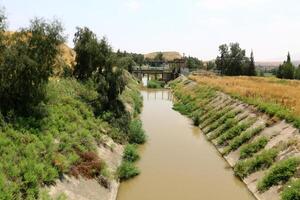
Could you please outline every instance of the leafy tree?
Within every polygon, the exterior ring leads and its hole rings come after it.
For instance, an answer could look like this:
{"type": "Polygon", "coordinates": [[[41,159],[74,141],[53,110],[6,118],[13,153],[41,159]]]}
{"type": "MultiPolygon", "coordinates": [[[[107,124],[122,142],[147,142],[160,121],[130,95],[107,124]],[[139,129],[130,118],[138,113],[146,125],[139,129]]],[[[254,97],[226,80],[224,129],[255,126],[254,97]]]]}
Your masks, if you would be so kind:
{"type": "Polygon", "coordinates": [[[290,79],[294,79],[295,72],[295,68],[292,62],[291,61],[290,53],[288,53],[287,58],[287,60],[281,65],[280,65],[277,73],[277,77],[279,78],[290,79]]]}
{"type": "MultiPolygon", "coordinates": [[[[95,113],[99,115],[104,112],[109,111],[114,111],[114,113],[122,115],[122,113],[124,110],[123,106],[118,99],[119,94],[121,94],[124,89],[126,84],[123,75],[123,65],[128,64],[127,60],[123,62],[118,62],[117,54],[113,53],[112,49],[105,38],[98,40],[97,36],[90,30],[86,28],[78,28],[74,38],[76,57],[75,76],[80,80],[86,80],[91,79],[93,80],[98,93],[98,98],[93,103],[95,109],[95,113]],[[116,64],[122,65],[122,67],[117,67],[116,64]]],[[[129,63],[130,66],[133,63],[129,63]]]]}
{"type": "Polygon", "coordinates": [[[216,65],[214,61],[210,61],[206,63],[206,69],[208,70],[212,70],[216,68],[216,65]]]}
{"type": "Polygon", "coordinates": [[[97,70],[102,71],[103,66],[104,66],[107,59],[110,55],[112,51],[111,47],[107,43],[106,38],[102,38],[99,42],[97,37],[91,30],[86,27],[82,28],[77,27],[77,31],[73,40],[75,45],[74,49],[76,53],[76,65],[74,71],[74,76],[80,80],[86,80],[91,77],[93,73],[97,70]]]}
{"type": "Polygon", "coordinates": [[[64,41],[64,37],[62,35],[63,28],[60,22],[56,20],[49,22],[43,19],[34,18],[31,22],[29,28],[25,28],[11,36],[5,37],[5,49],[1,51],[0,74],[0,107],[2,114],[6,115],[10,110],[25,115],[29,115],[32,111],[44,98],[45,93],[44,89],[49,77],[52,72],[52,68],[55,62],[56,57],[59,52],[58,46],[64,41]]]}
{"type": "Polygon", "coordinates": [[[131,57],[133,60],[135,65],[141,66],[146,63],[144,57],[144,55],[142,54],[133,53],[129,53],[125,51],[123,52],[119,50],[116,53],[118,59],[125,57],[131,57]]]}
{"type": "Polygon", "coordinates": [[[133,70],[133,67],[137,64],[133,61],[135,60],[130,56],[124,56],[126,57],[122,57],[118,59],[117,60],[117,66],[122,66],[124,69],[128,70],[131,74],[133,70]]]}
{"type": "MultiPolygon", "coordinates": [[[[234,76],[237,75],[246,75],[250,73],[250,69],[251,61],[244,55],[246,54],[245,50],[244,50],[240,48],[239,43],[230,43],[229,46],[226,44],[220,45],[219,48],[220,56],[217,57],[215,62],[217,70],[219,70],[221,74],[226,75],[234,76]]],[[[254,64],[254,60],[253,58],[253,62],[254,64]]]]}
{"type": "Polygon", "coordinates": [[[230,56],[227,44],[222,44],[224,45],[220,45],[219,48],[220,56],[217,57],[215,62],[216,64],[217,71],[218,69],[222,75],[227,74],[227,68],[229,64],[229,58],[230,56]]]}
{"type": "Polygon", "coordinates": [[[295,71],[295,79],[300,80],[300,64],[295,71]]]}
{"type": "Polygon", "coordinates": [[[187,57],[186,58],[186,67],[190,69],[199,69],[204,67],[204,65],[202,61],[195,57],[189,57],[191,56],[187,57]]]}

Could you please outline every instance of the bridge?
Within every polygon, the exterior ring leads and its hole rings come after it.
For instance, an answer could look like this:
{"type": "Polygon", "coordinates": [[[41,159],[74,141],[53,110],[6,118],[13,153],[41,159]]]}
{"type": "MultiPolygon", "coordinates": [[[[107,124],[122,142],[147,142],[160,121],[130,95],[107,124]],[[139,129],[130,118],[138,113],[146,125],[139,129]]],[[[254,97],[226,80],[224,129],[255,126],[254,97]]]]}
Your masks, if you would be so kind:
{"type": "MultiPolygon", "coordinates": [[[[134,67],[133,71],[132,72],[135,76],[141,80],[145,75],[147,76],[147,80],[149,80],[150,76],[154,76],[155,80],[159,80],[167,82],[175,79],[180,75],[181,71],[185,66],[185,61],[182,59],[176,59],[178,60],[171,61],[167,61],[163,63],[162,64],[159,60],[160,67],[151,67],[151,65],[144,66],[138,67],[134,67]]],[[[152,61],[152,64],[157,65],[158,62],[152,61]]]]}

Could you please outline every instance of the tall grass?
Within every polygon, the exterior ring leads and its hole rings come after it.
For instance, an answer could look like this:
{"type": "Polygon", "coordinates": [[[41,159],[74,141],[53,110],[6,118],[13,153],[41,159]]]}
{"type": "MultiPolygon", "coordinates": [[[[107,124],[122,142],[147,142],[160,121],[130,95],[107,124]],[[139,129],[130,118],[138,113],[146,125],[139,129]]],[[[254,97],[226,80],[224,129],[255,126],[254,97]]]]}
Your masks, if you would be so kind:
{"type": "Polygon", "coordinates": [[[248,141],[254,136],[259,133],[259,132],[265,128],[264,124],[254,128],[252,128],[243,132],[238,136],[233,139],[229,142],[229,146],[226,147],[223,153],[226,154],[227,154],[231,151],[238,149],[241,145],[248,141]]]}
{"type": "Polygon", "coordinates": [[[257,186],[258,190],[262,192],[267,190],[272,186],[287,182],[295,173],[300,163],[300,162],[299,158],[289,158],[281,161],[272,166],[260,181],[259,181],[257,186]]]}
{"type": "Polygon", "coordinates": [[[234,169],[235,174],[240,177],[243,178],[256,171],[270,167],[271,165],[274,161],[278,153],[278,150],[274,149],[268,149],[270,150],[265,150],[263,151],[259,154],[255,155],[252,157],[248,159],[239,161],[235,166],[234,169]]]}
{"type": "Polygon", "coordinates": [[[254,119],[247,119],[244,121],[243,121],[235,126],[234,126],[222,134],[217,138],[217,143],[218,145],[222,145],[226,143],[228,141],[238,136],[244,131],[250,127],[252,125],[253,125],[256,120],[256,119],[252,118],[254,119]]]}
{"type": "Polygon", "coordinates": [[[297,128],[300,128],[300,93],[298,92],[300,88],[300,81],[290,80],[281,81],[275,78],[249,77],[239,77],[199,76],[191,76],[190,78],[197,81],[198,83],[211,86],[240,99],[245,102],[249,104],[257,106],[260,110],[269,114],[272,116],[276,116],[282,119],[286,119],[288,122],[292,122],[297,128]]]}
{"type": "Polygon", "coordinates": [[[240,154],[240,158],[242,159],[246,158],[251,157],[256,153],[265,147],[268,142],[268,139],[264,136],[263,136],[250,143],[245,145],[241,147],[240,154]]]}

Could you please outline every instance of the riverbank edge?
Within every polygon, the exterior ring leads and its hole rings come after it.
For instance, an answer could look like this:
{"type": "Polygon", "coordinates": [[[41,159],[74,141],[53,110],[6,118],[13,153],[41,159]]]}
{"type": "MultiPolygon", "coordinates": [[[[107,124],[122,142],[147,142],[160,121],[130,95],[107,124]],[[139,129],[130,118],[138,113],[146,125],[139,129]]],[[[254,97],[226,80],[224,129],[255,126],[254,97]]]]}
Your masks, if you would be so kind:
{"type": "MultiPolygon", "coordinates": [[[[255,175],[252,174],[245,178],[239,178],[246,186],[251,194],[258,200],[280,200],[281,191],[284,186],[280,185],[271,187],[270,189],[263,193],[259,192],[256,188],[257,180],[261,179],[267,170],[262,170],[264,171],[259,171],[258,175],[255,171],[255,175]],[[255,176],[256,181],[253,180],[255,176]],[[254,182],[255,184],[255,189],[254,186],[254,182]]],[[[271,121],[274,119],[265,113],[260,112],[253,106],[250,105],[220,91],[216,90],[217,96],[219,95],[238,103],[248,110],[252,114],[258,115],[264,122],[271,121]]],[[[208,134],[204,133],[200,125],[199,127],[201,131],[205,136],[208,141],[212,143],[219,153],[223,158],[230,166],[234,170],[235,165],[237,162],[236,158],[232,158],[239,152],[240,148],[237,150],[228,154],[229,155],[223,155],[224,148],[220,148],[215,141],[209,140],[208,134]]],[[[174,84],[183,83],[184,87],[183,86],[184,90],[192,90],[193,87],[198,84],[194,81],[184,76],[181,76],[174,81],[169,84],[168,87],[174,95],[174,101],[176,102],[182,100],[177,98],[175,94],[174,87],[170,86],[170,84],[174,84]]],[[[300,142],[299,137],[299,130],[292,125],[283,120],[279,121],[276,121],[272,124],[264,129],[269,129],[281,123],[286,127],[281,130],[289,128],[293,130],[289,132],[293,136],[295,136],[297,141],[300,142]]],[[[284,152],[280,160],[282,160],[287,157],[293,157],[290,155],[285,156],[284,152]]],[[[300,157],[299,151],[295,153],[292,155],[294,156],[300,157]]],[[[275,144],[267,146],[269,149],[275,146],[275,144]]],[[[260,133],[254,137],[256,138],[259,137],[260,133]]],[[[279,135],[283,135],[285,133],[279,133],[279,135]]],[[[260,132],[268,132],[264,130],[260,132]]],[[[252,139],[249,141],[253,141],[253,137],[252,139]]],[[[191,118],[190,116],[187,117],[191,118]]],[[[217,106],[217,104],[214,105],[217,106]]]]}
{"type": "MultiPolygon", "coordinates": [[[[96,195],[102,200],[116,200],[118,195],[119,188],[122,181],[117,177],[117,172],[123,161],[124,151],[126,144],[122,144],[115,142],[109,135],[104,135],[100,144],[97,144],[96,147],[97,154],[101,159],[105,160],[107,167],[110,171],[110,173],[115,174],[114,177],[108,180],[108,188],[101,184],[100,178],[98,177],[91,179],[87,179],[81,176],[77,177],[70,176],[65,174],[61,179],[57,180],[55,184],[49,187],[44,188],[41,190],[45,190],[47,195],[52,199],[59,199],[82,200],[94,200],[96,195]],[[91,196],[87,195],[92,192],[91,196]]],[[[140,91],[141,86],[138,80],[131,75],[126,71],[124,75],[127,80],[127,83],[123,92],[119,97],[124,105],[126,110],[130,115],[131,120],[136,119],[140,120],[140,111],[143,106],[143,102],[142,97],[140,91]]],[[[111,130],[101,130],[106,133],[111,130]]]]}

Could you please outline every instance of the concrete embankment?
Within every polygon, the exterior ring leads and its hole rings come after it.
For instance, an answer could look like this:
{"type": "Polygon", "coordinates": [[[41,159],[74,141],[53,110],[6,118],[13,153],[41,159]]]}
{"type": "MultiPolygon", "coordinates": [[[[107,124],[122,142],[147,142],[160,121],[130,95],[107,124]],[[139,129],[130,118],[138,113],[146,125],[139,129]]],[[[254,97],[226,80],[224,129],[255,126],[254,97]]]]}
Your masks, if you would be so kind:
{"type": "Polygon", "coordinates": [[[201,130],[223,156],[234,170],[236,175],[240,177],[257,199],[262,200],[279,200],[282,192],[284,188],[288,187],[288,181],[298,179],[299,175],[300,139],[299,130],[284,120],[269,116],[264,113],[260,112],[256,108],[208,86],[199,85],[185,77],[181,77],[170,84],[176,100],[175,109],[193,118],[195,125],[199,126],[201,130]],[[290,163],[295,160],[295,169],[285,166],[285,161],[290,163]],[[277,174],[281,169],[284,173],[290,170],[288,174],[277,174]]]}

